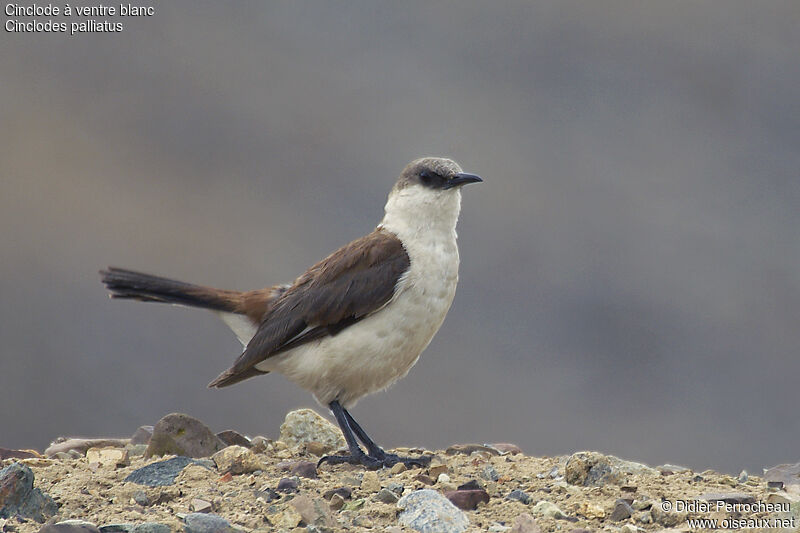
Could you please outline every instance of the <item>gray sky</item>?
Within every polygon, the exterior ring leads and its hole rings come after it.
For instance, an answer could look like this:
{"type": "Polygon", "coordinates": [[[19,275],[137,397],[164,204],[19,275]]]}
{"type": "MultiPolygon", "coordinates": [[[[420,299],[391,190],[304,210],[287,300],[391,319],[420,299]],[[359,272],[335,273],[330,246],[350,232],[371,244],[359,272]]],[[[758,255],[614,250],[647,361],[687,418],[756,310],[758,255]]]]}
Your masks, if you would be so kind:
{"type": "Polygon", "coordinates": [[[111,264],[224,288],[248,289],[289,281],[325,254],[374,228],[394,178],[409,160],[425,155],[451,156],[486,182],[466,190],[459,229],[462,264],[458,294],[443,328],[408,377],[387,393],[363,399],[353,413],[381,444],[442,447],[455,442],[514,441],[530,454],[553,455],[593,449],[655,464],[669,462],[733,472],[797,460],[800,347],[800,213],[800,97],[800,5],[796,2],[560,2],[158,2],[154,17],[124,19],[121,34],[0,34],[0,251],[0,446],[42,448],[57,435],[124,436],[174,410],[190,413],[217,430],[230,428],[275,437],[287,409],[314,404],[310,395],[273,374],[218,392],[204,387],[241,352],[235,337],[209,313],[107,299],[96,271],[111,264]]]}

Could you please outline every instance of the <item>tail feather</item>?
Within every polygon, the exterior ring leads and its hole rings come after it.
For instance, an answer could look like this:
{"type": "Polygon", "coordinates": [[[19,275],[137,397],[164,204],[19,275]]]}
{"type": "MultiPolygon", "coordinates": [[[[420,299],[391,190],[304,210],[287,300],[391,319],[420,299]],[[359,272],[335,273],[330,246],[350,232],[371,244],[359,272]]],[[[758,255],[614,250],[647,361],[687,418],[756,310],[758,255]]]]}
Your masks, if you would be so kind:
{"type": "Polygon", "coordinates": [[[129,270],[109,266],[108,270],[100,270],[102,281],[108,289],[112,298],[129,299],[183,305],[227,312],[237,312],[242,296],[240,292],[215,289],[187,283],[129,270]]]}

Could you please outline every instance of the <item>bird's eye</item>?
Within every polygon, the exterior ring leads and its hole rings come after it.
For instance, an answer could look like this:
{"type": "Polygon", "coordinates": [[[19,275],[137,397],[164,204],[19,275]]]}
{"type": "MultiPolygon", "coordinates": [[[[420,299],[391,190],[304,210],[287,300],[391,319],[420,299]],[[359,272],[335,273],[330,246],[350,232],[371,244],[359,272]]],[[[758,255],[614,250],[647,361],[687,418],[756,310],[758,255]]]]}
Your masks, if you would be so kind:
{"type": "Polygon", "coordinates": [[[423,184],[429,186],[435,183],[438,176],[428,170],[423,170],[420,174],[420,179],[423,184]]]}

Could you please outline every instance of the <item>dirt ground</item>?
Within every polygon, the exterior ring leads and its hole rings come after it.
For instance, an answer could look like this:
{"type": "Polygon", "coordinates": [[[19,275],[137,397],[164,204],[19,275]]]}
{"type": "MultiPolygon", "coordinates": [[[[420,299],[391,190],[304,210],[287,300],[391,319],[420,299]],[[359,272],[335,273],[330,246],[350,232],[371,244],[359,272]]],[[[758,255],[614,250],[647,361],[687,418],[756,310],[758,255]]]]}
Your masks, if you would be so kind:
{"type": "MultiPolygon", "coordinates": [[[[261,468],[251,473],[225,475],[214,466],[193,464],[186,467],[169,487],[149,487],[124,481],[132,471],[167,457],[130,456],[124,465],[91,463],[85,458],[3,460],[2,468],[16,461],[28,465],[35,474],[35,486],[56,500],[60,512],[49,523],[78,518],[100,526],[123,523],[157,522],[169,525],[173,531],[184,531],[183,517],[197,509],[217,514],[241,530],[367,531],[412,531],[398,522],[398,504],[379,501],[380,489],[390,486],[404,494],[420,489],[431,489],[445,493],[473,480],[489,494],[489,501],[465,512],[470,524],[468,531],[510,531],[521,515],[530,514],[536,522],[520,523],[514,530],[551,532],[581,529],[627,533],[673,529],[685,531],[711,528],[693,526],[686,521],[692,518],[730,520],[716,528],[744,525],[751,531],[766,530],[761,519],[784,519],[785,530],[798,530],[797,506],[788,507],[795,497],[751,474],[747,479],[709,471],[697,472],[668,466],[657,469],[642,468],[626,474],[623,469],[604,480],[576,479],[567,472],[568,457],[535,457],[475,449],[470,454],[435,451],[431,467],[404,470],[399,467],[367,473],[362,467],[324,465],[317,470],[318,479],[294,476],[289,470],[299,461],[316,462],[319,457],[307,451],[292,451],[278,441],[255,453],[261,468]],[[290,502],[305,495],[329,514],[329,526],[307,527],[290,502]],[[297,491],[275,491],[283,478],[289,478],[297,484],[297,491]],[[331,497],[330,491],[344,487],[351,490],[350,498],[331,497]],[[755,502],[733,509],[716,503],[721,498],[730,503],[755,502]],[[525,492],[521,502],[507,498],[514,489],[525,492]],[[778,505],[779,509],[765,509],[767,503],[778,505]]],[[[41,524],[7,519],[0,529],[22,533],[39,531],[41,524]]]]}

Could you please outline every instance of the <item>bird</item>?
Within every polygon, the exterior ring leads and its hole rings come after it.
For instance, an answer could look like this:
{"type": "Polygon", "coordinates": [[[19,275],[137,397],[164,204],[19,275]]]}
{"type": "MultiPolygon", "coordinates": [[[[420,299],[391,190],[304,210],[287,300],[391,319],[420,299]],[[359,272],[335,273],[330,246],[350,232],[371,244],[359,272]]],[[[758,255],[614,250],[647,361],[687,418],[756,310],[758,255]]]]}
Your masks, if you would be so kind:
{"type": "Polygon", "coordinates": [[[244,292],[216,289],[115,267],[99,271],[111,298],[157,302],[207,309],[217,314],[232,330],[244,347],[235,363],[208,384],[210,388],[222,388],[256,376],[277,372],[313,394],[318,403],[330,409],[349,447],[346,455],[324,455],[317,464],[352,464],[374,469],[402,463],[409,467],[425,467],[430,461],[430,456],[406,457],[387,452],[375,443],[348,412],[362,397],[386,389],[409,372],[442,324],[454,298],[458,280],[459,258],[456,227],[461,207],[461,187],[483,181],[478,175],[465,173],[454,160],[437,157],[424,157],[410,162],[399,175],[387,198],[382,219],[372,232],[341,247],[305,271],[292,282],[244,292]]]}

